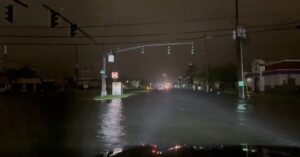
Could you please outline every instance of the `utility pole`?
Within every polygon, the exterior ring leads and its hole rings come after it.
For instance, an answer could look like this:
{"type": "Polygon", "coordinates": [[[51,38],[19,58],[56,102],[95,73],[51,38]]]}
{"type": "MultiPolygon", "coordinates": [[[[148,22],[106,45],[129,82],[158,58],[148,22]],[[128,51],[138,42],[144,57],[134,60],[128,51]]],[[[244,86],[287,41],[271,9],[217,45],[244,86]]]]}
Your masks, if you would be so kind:
{"type": "Polygon", "coordinates": [[[7,71],[6,70],[6,65],[7,51],[7,45],[4,45],[3,48],[4,55],[3,62],[3,72],[7,71]]]}
{"type": "Polygon", "coordinates": [[[75,82],[77,83],[78,82],[79,74],[79,67],[78,54],[79,56],[78,51],[78,45],[76,46],[75,57],[75,82]]]}
{"type": "Polygon", "coordinates": [[[239,88],[239,98],[244,99],[245,99],[245,94],[244,85],[245,85],[244,81],[244,77],[243,54],[243,43],[242,39],[244,38],[245,34],[245,32],[241,30],[243,29],[238,27],[240,27],[239,20],[239,1],[237,0],[235,0],[235,19],[236,17],[235,24],[235,35],[237,43],[237,53],[238,59],[240,63],[240,70],[238,86],[239,88]]]}
{"type": "Polygon", "coordinates": [[[206,93],[210,92],[209,91],[208,74],[209,76],[208,72],[209,74],[208,65],[207,49],[207,38],[205,32],[204,34],[204,57],[206,61],[205,62],[205,85],[206,93]]]}
{"type": "Polygon", "coordinates": [[[102,66],[103,70],[101,71],[102,79],[102,85],[101,96],[107,96],[106,85],[106,59],[107,55],[105,54],[104,53],[103,60],[103,68],[102,66]]]}

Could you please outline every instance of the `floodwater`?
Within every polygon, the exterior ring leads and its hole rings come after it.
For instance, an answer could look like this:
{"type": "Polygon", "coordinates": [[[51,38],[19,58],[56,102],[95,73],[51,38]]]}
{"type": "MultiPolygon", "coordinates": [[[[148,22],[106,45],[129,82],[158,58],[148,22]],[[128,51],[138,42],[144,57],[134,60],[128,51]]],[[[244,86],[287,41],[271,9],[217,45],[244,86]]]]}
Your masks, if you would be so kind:
{"type": "Polygon", "coordinates": [[[263,96],[244,101],[239,100],[233,95],[218,95],[182,90],[175,90],[171,91],[155,91],[137,95],[124,99],[118,99],[110,101],[94,101],[93,97],[97,95],[98,91],[44,94],[0,95],[0,153],[4,155],[21,156],[94,156],[107,150],[125,146],[141,144],[156,144],[160,146],[179,144],[212,145],[251,144],[289,146],[300,146],[300,100],[295,96],[263,96]]]}

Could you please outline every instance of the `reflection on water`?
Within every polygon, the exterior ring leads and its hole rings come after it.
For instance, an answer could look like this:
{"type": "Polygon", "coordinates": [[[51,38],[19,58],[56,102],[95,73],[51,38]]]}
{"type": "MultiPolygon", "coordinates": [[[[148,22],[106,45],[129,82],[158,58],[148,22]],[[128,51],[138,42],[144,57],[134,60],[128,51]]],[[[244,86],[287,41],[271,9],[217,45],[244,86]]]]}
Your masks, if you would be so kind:
{"type": "Polygon", "coordinates": [[[245,114],[247,109],[247,105],[245,100],[241,99],[239,100],[238,101],[236,110],[238,114],[238,118],[239,122],[238,122],[240,126],[243,126],[245,124],[246,116],[245,114]]]}
{"type": "Polygon", "coordinates": [[[242,100],[242,99],[238,101],[237,107],[237,111],[238,113],[242,113],[246,112],[247,106],[247,105],[245,101],[246,100],[242,100]]]}
{"type": "Polygon", "coordinates": [[[107,107],[107,110],[101,115],[99,123],[100,129],[99,131],[98,129],[98,138],[100,143],[105,143],[105,147],[108,149],[113,148],[120,147],[123,145],[122,142],[122,137],[125,133],[124,134],[124,129],[121,123],[122,122],[124,118],[122,114],[122,104],[121,99],[115,99],[110,102],[107,107]]]}

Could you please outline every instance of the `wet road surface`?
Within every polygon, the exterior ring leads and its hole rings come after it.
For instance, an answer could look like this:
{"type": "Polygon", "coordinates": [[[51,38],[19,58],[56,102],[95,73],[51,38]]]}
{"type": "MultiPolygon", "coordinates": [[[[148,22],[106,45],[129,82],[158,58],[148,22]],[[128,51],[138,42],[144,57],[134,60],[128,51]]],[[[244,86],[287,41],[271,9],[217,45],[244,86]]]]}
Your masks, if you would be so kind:
{"type": "Polygon", "coordinates": [[[37,94],[10,96],[0,95],[0,153],[7,155],[38,156],[42,155],[49,156],[94,156],[103,151],[127,145],[146,144],[155,144],[163,146],[178,144],[186,144],[209,145],[222,144],[226,145],[237,144],[279,145],[290,146],[300,146],[300,101],[298,97],[285,99],[277,98],[253,99],[245,101],[238,100],[234,95],[217,95],[185,90],[175,90],[171,91],[155,91],[145,94],[140,94],[124,99],[101,102],[92,100],[98,92],[81,92],[53,94],[37,94]]]}

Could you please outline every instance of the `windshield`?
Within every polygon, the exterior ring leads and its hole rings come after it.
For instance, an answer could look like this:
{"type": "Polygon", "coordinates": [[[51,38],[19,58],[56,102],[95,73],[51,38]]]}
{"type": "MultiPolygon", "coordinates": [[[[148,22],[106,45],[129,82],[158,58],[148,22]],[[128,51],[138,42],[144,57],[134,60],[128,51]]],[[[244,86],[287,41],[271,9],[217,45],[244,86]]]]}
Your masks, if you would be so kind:
{"type": "Polygon", "coordinates": [[[185,145],[200,146],[219,146],[240,145],[300,147],[300,44],[300,0],[283,1],[279,0],[253,0],[249,1],[235,0],[218,1],[214,0],[165,0],[161,1],[139,0],[102,0],[92,1],[66,0],[62,1],[54,0],[1,0],[0,37],[0,156],[95,156],[111,150],[128,148],[132,146],[148,145],[166,148],[185,145]]]}

